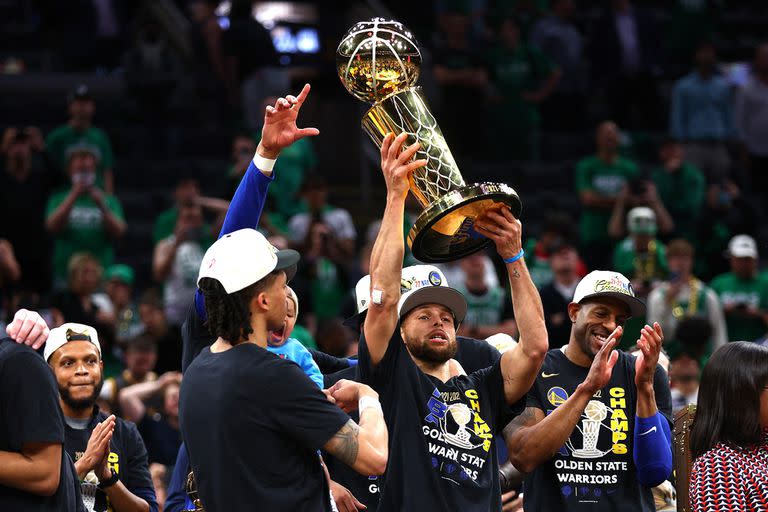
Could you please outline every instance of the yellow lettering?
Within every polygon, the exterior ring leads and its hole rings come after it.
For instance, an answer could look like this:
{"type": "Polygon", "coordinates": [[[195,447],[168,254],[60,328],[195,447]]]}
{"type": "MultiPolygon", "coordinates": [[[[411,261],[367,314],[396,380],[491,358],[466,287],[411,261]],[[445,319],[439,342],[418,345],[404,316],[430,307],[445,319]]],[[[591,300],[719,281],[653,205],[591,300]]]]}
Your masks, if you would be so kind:
{"type": "Polygon", "coordinates": [[[610,403],[610,407],[613,409],[622,408],[620,409],[626,408],[626,399],[622,398],[621,399],[611,398],[610,403]]]}
{"type": "Polygon", "coordinates": [[[477,391],[473,389],[470,389],[465,392],[465,396],[466,396],[471,399],[478,399],[479,397],[477,391]]]}
{"type": "Polygon", "coordinates": [[[626,445],[622,444],[614,444],[612,449],[613,453],[614,453],[618,455],[626,454],[627,453],[627,449],[626,445]]]}
{"type": "Polygon", "coordinates": [[[627,418],[624,410],[622,409],[615,409],[612,414],[611,419],[620,419],[627,420],[627,418]]]}
{"type": "Polygon", "coordinates": [[[613,432],[612,435],[612,442],[615,444],[619,442],[627,439],[627,435],[623,432],[613,432]]]}
{"type": "Polygon", "coordinates": [[[625,390],[619,387],[615,387],[610,389],[610,395],[613,397],[619,398],[625,396],[625,390]]]}
{"type": "Polygon", "coordinates": [[[616,420],[612,419],[611,422],[611,430],[615,432],[618,431],[628,431],[628,422],[620,420],[616,420]]]}
{"type": "Polygon", "coordinates": [[[470,404],[472,409],[477,412],[480,412],[480,405],[478,400],[470,400],[470,404]]]}

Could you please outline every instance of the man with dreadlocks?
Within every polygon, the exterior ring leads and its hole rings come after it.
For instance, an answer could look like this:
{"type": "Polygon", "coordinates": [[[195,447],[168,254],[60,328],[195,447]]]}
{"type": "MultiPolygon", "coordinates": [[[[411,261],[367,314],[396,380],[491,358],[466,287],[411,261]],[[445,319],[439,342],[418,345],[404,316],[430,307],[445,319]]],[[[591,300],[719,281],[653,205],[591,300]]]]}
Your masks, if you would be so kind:
{"type": "Polygon", "coordinates": [[[203,294],[209,330],[218,339],[209,347],[204,348],[186,371],[180,398],[181,427],[203,505],[207,512],[251,510],[255,502],[264,510],[331,511],[328,484],[316,451],[321,447],[362,474],[382,474],[386,466],[388,436],[377,394],[368,386],[355,384],[360,417],[359,425],[332,403],[297,365],[266,350],[269,332],[282,327],[287,311],[286,281],[294,272],[299,255],[293,250],[278,251],[256,230],[246,228],[223,236],[208,249],[201,264],[198,285],[203,294]]]}

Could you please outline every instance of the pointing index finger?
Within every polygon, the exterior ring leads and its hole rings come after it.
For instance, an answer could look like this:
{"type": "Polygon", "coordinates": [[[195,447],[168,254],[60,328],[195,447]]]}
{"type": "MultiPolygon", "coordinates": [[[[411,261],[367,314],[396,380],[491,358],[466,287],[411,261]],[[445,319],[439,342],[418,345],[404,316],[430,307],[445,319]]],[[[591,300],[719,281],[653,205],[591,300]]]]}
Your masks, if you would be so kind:
{"type": "Polygon", "coordinates": [[[310,91],[311,87],[309,83],[306,83],[296,99],[297,101],[296,100],[297,107],[301,107],[301,106],[308,95],[310,91]]]}

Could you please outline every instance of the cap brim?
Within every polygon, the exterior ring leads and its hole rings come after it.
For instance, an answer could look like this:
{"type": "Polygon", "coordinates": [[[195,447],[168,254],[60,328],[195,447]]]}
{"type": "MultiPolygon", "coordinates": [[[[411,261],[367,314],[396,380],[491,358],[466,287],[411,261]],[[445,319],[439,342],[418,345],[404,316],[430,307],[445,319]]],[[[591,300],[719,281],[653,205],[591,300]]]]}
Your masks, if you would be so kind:
{"type": "Polygon", "coordinates": [[[300,256],[297,251],[290,249],[283,249],[285,250],[280,250],[276,253],[277,259],[277,264],[274,270],[283,270],[286,274],[286,282],[290,281],[295,275],[297,271],[297,266],[300,256]]]}
{"type": "Polygon", "coordinates": [[[630,311],[630,317],[641,317],[646,315],[646,306],[644,302],[637,298],[620,292],[601,292],[588,295],[582,298],[579,303],[592,299],[603,297],[612,297],[622,302],[627,305],[630,311]]]}
{"type": "Polygon", "coordinates": [[[742,251],[736,250],[738,251],[733,251],[729,253],[728,252],[729,256],[739,258],[749,258],[756,259],[759,257],[758,256],[755,252],[751,251],[742,251]]]}
{"type": "Polygon", "coordinates": [[[445,286],[426,286],[411,292],[409,296],[405,299],[400,307],[399,316],[401,319],[412,310],[417,307],[426,304],[439,304],[444,306],[451,310],[457,323],[463,321],[467,311],[467,303],[463,295],[458,291],[452,288],[445,286]]]}
{"type": "Polygon", "coordinates": [[[361,312],[351,316],[343,320],[342,324],[347,327],[351,329],[356,331],[360,331],[366,315],[367,309],[361,312]]]}

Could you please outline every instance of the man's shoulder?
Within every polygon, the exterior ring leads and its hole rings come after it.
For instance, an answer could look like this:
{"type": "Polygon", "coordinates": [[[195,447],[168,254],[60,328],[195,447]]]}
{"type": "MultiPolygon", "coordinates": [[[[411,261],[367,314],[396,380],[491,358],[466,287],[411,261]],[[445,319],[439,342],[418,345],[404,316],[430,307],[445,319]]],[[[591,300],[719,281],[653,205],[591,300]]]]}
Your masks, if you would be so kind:
{"type": "Polygon", "coordinates": [[[718,289],[724,286],[728,286],[732,284],[734,280],[734,276],[732,272],[728,272],[715,276],[710,283],[710,287],[718,291],[718,289]]]}
{"type": "Polygon", "coordinates": [[[73,131],[70,125],[65,123],[56,127],[47,135],[46,139],[49,143],[56,140],[66,136],[69,136],[73,131]]]}
{"type": "Polygon", "coordinates": [[[576,170],[585,172],[594,170],[596,168],[601,166],[602,164],[601,160],[599,159],[597,155],[591,155],[583,158],[576,163],[576,170]]]}
{"type": "Polygon", "coordinates": [[[27,368],[36,366],[43,369],[47,370],[47,365],[41,356],[29,346],[16,342],[9,337],[0,338],[0,365],[13,359],[15,365],[22,360],[28,360],[27,368]]]}

